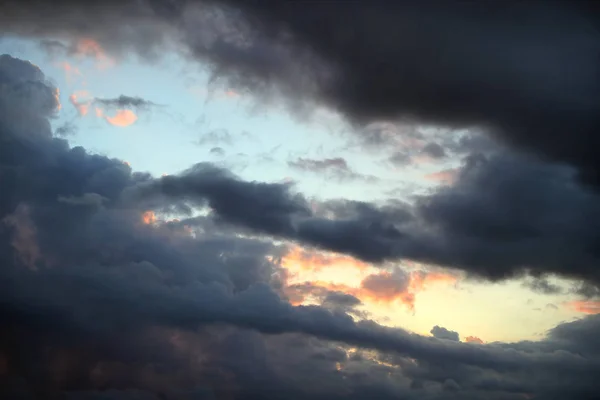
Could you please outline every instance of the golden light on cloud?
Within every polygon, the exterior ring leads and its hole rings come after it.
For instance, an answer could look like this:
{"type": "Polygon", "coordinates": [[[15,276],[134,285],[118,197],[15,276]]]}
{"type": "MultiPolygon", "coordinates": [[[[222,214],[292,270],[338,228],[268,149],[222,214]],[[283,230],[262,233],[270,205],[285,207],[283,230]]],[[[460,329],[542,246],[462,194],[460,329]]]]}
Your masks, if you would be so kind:
{"type": "Polygon", "coordinates": [[[306,271],[313,271],[317,272],[322,270],[327,267],[343,265],[344,267],[353,268],[360,270],[365,270],[370,267],[370,265],[355,259],[349,256],[335,254],[316,251],[309,251],[297,246],[292,249],[282,260],[282,264],[285,268],[292,269],[298,269],[306,271]]]}
{"type": "Polygon", "coordinates": [[[62,105],[60,101],[60,90],[57,88],[55,88],[54,93],[54,97],[56,101],[57,106],[56,110],[59,111],[62,109],[62,105]]]}
{"type": "Polygon", "coordinates": [[[465,338],[465,342],[470,343],[484,344],[483,340],[475,336],[468,336],[465,338]]]}
{"type": "Polygon", "coordinates": [[[294,305],[300,305],[315,299],[323,299],[328,292],[341,292],[356,297],[362,302],[373,306],[382,305],[402,305],[414,312],[416,294],[426,289],[430,284],[453,284],[458,280],[455,276],[438,272],[416,271],[408,272],[398,269],[391,272],[382,270],[348,256],[306,250],[295,246],[282,260],[282,265],[288,272],[287,286],[284,291],[290,302],[294,305]]]}
{"type": "Polygon", "coordinates": [[[138,117],[133,111],[121,109],[116,111],[116,114],[112,117],[104,116],[105,120],[112,125],[120,127],[126,127],[131,125],[137,121],[138,117]]]}
{"type": "Polygon", "coordinates": [[[435,283],[444,283],[449,285],[457,283],[457,277],[453,275],[437,272],[413,271],[411,274],[411,280],[410,285],[411,289],[415,291],[419,291],[425,289],[427,285],[435,283]]]}
{"type": "Polygon", "coordinates": [[[83,91],[77,91],[69,96],[69,102],[75,107],[77,111],[80,116],[84,116],[88,114],[91,104],[92,100],[89,92],[81,90],[83,91]]]}
{"type": "Polygon", "coordinates": [[[425,175],[425,179],[436,182],[446,184],[453,184],[456,180],[458,173],[458,169],[452,168],[454,169],[448,169],[428,174],[425,175]]]}
{"type": "Polygon", "coordinates": [[[115,60],[109,57],[106,53],[102,47],[99,43],[92,39],[87,38],[78,40],[76,47],[76,55],[90,57],[95,59],[97,68],[102,69],[110,68],[115,65],[115,60]]]}
{"type": "Polygon", "coordinates": [[[568,306],[577,312],[588,314],[600,314],[600,301],[595,301],[589,300],[587,301],[573,301],[568,304],[568,306]]]}
{"type": "Polygon", "coordinates": [[[149,210],[150,211],[145,211],[142,215],[142,222],[147,225],[156,223],[157,222],[157,218],[154,212],[149,210]]]}

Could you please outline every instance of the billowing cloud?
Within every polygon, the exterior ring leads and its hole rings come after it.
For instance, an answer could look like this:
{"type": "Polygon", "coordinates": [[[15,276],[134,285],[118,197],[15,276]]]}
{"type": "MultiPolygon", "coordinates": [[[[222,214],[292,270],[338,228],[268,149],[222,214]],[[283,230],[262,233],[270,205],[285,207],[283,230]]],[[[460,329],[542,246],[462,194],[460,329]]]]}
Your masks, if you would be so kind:
{"type": "Polygon", "coordinates": [[[517,275],[529,271],[535,274],[552,273],[597,284],[600,280],[595,268],[599,258],[594,250],[598,231],[594,226],[600,219],[598,195],[578,185],[573,178],[573,170],[562,166],[549,165],[528,157],[502,152],[489,157],[469,159],[454,185],[442,187],[430,195],[421,196],[414,206],[396,202],[381,207],[359,202],[341,201],[325,203],[321,213],[316,213],[303,196],[293,192],[288,184],[245,182],[227,172],[206,164],[200,164],[177,176],[165,177],[128,190],[128,197],[142,201],[156,199],[184,199],[195,204],[208,205],[219,219],[260,232],[299,241],[325,249],[351,255],[363,260],[373,262],[402,258],[461,269],[471,274],[496,280],[517,275]]]}

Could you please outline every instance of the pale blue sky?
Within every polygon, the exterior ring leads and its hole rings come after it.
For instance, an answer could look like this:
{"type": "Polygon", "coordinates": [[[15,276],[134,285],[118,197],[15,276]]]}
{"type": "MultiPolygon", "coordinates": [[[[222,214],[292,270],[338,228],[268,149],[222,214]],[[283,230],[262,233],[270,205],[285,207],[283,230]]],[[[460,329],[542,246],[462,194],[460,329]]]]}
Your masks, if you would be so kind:
{"type": "Polygon", "coordinates": [[[208,161],[222,163],[246,179],[278,181],[288,178],[298,181],[298,191],[322,198],[344,197],[359,200],[379,200],[388,196],[389,192],[407,182],[415,182],[425,171],[391,169],[381,154],[374,155],[359,147],[344,150],[348,143],[349,135],[338,134],[346,127],[336,115],[311,121],[298,121],[283,109],[267,106],[256,108],[260,103],[248,95],[226,96],[223,89],[216,89],[209,97],[208,74],[196,65],[190,65],[173,55],[153,64],[131,60],[118,60],[112,67],[98,68],[94,60],[69,56],[52,58],[34,42],[20,39],[4,39],[0,44],[0,52],[29,60],[40,67],[61,91],[62,110],[55,123],[55,128],[70,120],[77,129],[68,139],[72,145],[80,145],[92,151],[128,161],[135,170],[148,171],[156,175],[164,173],[173,174],[197,162],[208,161]],[[137,112],[139,120],[127,127],[116,127],[95,116],[93,107],[87,116],[81,118],[68,100],[71,93],[86,90],[92,97],[114,98],[120,95],[136,96],[161,105],[151,110],[137,112]],[[321,160],[327,158],[344,157],[355,172],[378,177],[381,181],[377,185],[361,181],[340,183],[322,176],[289,168],[287,162],[299,157],[321,160]],[[213,130],[228,131],[232,138],[232,143],[212,143],[196,144],[199,138],[213,130]],[[60,65],[65,62],[78,69],[81,75],[67,74],[60,65]],[[222,147],[226,155],[220,156],[209,153],[212,147],[222,147]]]}

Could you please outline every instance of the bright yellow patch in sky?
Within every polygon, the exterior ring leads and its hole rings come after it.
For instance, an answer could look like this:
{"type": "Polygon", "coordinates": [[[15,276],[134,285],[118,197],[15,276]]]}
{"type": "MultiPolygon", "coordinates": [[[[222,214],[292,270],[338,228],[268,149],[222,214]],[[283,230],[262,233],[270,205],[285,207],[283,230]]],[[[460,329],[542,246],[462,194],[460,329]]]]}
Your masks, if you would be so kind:
{"type": "Polygon", "coordinates": [[[584,313],[600,312],[600,305],[593,302],[569,302],[565,295],[546,295],[533,292],[519,281],[510,281],[497,284],[468,281],[452,271],[438,269],[410,262],[402,263],[401,270],[396,266],[376,267],[348,256],[295,247],[283,258],[282,265],[288,273],[285,292],[292,304],[319,304],[327,291],[342,292],[356,297],[363,303],[357,309],[367,312],[372,319],[384,325],[401,327],[427,336],[433,326],[438,325],[458,332],[462,341],[484,343],[499,341],[535,340],[543,337],[548,330],[562,321],[573,319],[584,313]]]}

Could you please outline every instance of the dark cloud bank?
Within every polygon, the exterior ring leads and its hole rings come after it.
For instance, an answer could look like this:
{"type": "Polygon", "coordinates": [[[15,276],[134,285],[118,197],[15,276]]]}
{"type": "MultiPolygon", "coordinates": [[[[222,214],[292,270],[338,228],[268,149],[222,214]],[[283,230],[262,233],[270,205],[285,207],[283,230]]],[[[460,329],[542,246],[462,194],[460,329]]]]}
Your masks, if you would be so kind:
{"type": "Polygon", "coordinates": [[[0,388],[5,398],[18,399],[315,399],[429,398],[436,399],[520,399],[533,394],[542,399],[595,398],[600,357],[595,341],[599,321],[596,316],[557,326],[544,341],[480,345],[457,342],[455,333],[439,326],[434,328],[435,337],[425,337],[363,321],[356,322],[338,307],[292,307],[277,294],[286,277],[276,262],[284,250],[267,241],[236,236],[228,227],[232,224],[276,235],[312,242],[363,238],[366,248],[403,240],[403,236],[382,223],[382,215],[399,223],[410,219],[406,213],[351,203],[328,204],[343,220],[330,220],[311,213],[303,197],[291,194],[289,186],[241,181],[227,172],[202,163],[179,175],[157,179],[133,171],[122,161],[94,155],[51,135],[49,120],[57,108],[53,89],[36,66],[9,56],[0,57],[0,83],[2,90],[0,162],[3,192],[0,203],[1,218],[0,335],[0,388]],[[141,222],[145,208],[185,215],[190,205],[209,205],[210,216],[150,225],[141,222]],[[384,364],[375,363],[362,350],[348,354],[338,346],[353,346],[377,351],[384,364]],[[183,225],[194,225],[196,237],[188,236],[183,225]],[[24,115],[6,112],[20,105],[24,115]]]}
{"type": "Polygon", "coordinates": [[[286,277],[276,261],[285,250],[267,240],[236,235],[234,229],[265,234],[349,254],[373,262],[404,258],[456,268],[492,281],[526,273],[541,278],[550,273],[578,279],[587,294],[598,293],[600,247],[597,178],[598,37],[595,5],[585,2],[405,2],[390,7],[388,2],[315,3],[235,1],[212,3],[146,1],[142,2],[1,1],[0,20],[3,32],[63,40],[91,36],[117,55],[133,49],[147,58],[156,57],[162,48],[183,39],[188,55],[209,61],[232,82],[264,95],[294,93],[294,106],[317,99],[341,111],[353,122],[406,117],[455,126],[480,126],[505,145],[485,154],[469,153],[455,185],[442,188],[409,204],[378,205],[341,201],[320,204],[317,211],[289,185],[242,181],[227,171],[201,163],[178,175],[159,178],[134,172],[121,161],[95,155],[52,136],[49,121],[56,109],[55,90],[36,66],[4,55],[0,59],[0,314],[0,388],[3,398],[81,399],[597,399],[600,362],[598,315],[559,325],[543,341],[481,345],[458,342],[458,333],[436,326],[431,338],[352,319],[338,307],[291,307],[279,294],[286,277]],[[177,214],[183,221],[145,225],[140,214],[147,209],[177,214]],[[384,364],[375,363],[361,350],[347,355],[339,345],[375,350],[384,364]],[[185,219],[192,206],[210,208],[209,216],[185,219]],[[188,235],[183,225],[194,226],[195,237],[188,235]]]}

